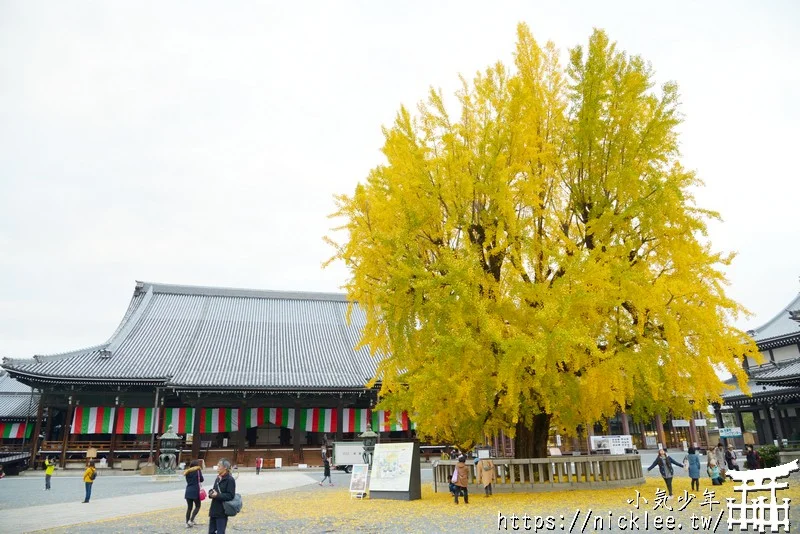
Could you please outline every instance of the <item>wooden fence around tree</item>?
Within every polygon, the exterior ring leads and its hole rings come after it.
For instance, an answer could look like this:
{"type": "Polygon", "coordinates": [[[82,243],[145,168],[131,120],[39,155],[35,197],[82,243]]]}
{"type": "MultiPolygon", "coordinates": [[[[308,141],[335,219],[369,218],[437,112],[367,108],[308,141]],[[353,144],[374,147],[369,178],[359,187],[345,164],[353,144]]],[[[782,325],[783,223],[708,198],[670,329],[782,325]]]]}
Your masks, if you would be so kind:
{"type": "MultiPolygon", "coordinates": [[[[553,457],[534,459],[492,459],[496,469],[496,481],[493,485],[493,492],[527,492],[548,491],[562,489],[590,489],[639,485],[645,482],[640,456],[635,454],[624,455],[578,456],[553,457]]],[[[434,461],[433,470],[433,487],[435,492],[448,491],[450,481],[457,462],[453,460],[434,461]]],[[[476,477],[477,473],[473,460],[468,460],[470,492],[483,489],[476,477]]]]}

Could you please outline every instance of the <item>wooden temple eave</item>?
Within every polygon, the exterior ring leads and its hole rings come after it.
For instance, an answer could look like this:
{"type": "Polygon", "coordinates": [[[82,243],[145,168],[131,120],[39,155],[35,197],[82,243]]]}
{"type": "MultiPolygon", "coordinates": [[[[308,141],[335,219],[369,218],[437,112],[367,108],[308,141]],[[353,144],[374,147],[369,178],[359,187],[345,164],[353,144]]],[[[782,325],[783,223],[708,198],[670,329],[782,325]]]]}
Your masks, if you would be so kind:
{"type": "Polygon", "coordinates": [[[773,393],[762,395],[755,395],[750,397],[746,396],[725,399],[723,406],[741,407],[754,406],[758,406],[764,403],[780,403],[795,400],[800,400],[800,387],[799,389],[773,393]]]}
{"type": "Polygon", "coordinates": [[[774,337],[769,339],[761,340],[756,342],[758,349],[762,351],[768,350],[790,345],[795,345],[800,343],[800,333],[791,333],[793,334],[774,337]]]}
{"type": "Polygon", "coordinates": [[[81,377],[57,377],[16,370],[12,368],[5,368],[10,376],[23,383],[39,389],[51,387],[55,385],[68,386],[152,386],[163,387],[170,378],[99,378],[81,377]]]}

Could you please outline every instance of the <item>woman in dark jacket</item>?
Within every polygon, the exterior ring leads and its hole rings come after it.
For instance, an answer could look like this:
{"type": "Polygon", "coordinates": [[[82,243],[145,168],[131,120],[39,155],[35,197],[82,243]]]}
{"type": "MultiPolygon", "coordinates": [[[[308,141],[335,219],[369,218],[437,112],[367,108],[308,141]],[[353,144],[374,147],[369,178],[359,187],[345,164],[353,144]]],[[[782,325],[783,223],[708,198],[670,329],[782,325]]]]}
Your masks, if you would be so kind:
{"type": "Polygon", "coordinates": [[[673,495],[672,488],[673,471],[672,464],[673,464],[679,467],[683,467],[682,465],[670,457],[665,449],[659,449],[658,456],[647,470],[648,472],[658,465],[660,473],[664,480],[670,497],[673,495]]]}
{"type": "Polygon", "coordinates": [[[233,500],[235,496],[236,490],[235,480],[230,473],[231,465],[229,461],[225,459],[221,459],[218,464],[218,475],[214,483],[213,487],[209,492],[208,496],[211,500],[209,512],[210,521],[209,526],[209,534],[225,534],[228,518],[224,511],[223,502],[233,500]]]}
{"type": "Polygon", "coordinates": [[[186,520],[187,527],[193,527],[195,524],[195,519],[201,508],[201,502],[199,493],[200,485],[204,480],[201,470],[201,460],[194,460],[190,463],[189,468],[184,471],[184,475],[186,480],[185,499],[187,503],[186,520]]]}
{"type": "Polygon", "coordinates": [[[753,445],[746,445],[746,466],[748,470],[759,469],[761,468],[761,463],[759,454],[754,450],[753,445]]]}

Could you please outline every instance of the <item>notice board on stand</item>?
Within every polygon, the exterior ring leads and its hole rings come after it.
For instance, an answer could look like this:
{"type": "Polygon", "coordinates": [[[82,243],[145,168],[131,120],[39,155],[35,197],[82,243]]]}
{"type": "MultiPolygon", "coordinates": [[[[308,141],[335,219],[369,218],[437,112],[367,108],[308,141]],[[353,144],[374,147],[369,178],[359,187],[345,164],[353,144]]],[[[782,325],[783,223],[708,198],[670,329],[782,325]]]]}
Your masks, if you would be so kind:
{"type": "Polygon", "coordinates": [[[378,443],[375,447],[369,483],[369,489],[370,499],[414,500],[421,499],[420,454],[418,445],[412,441],[402,443],[378,443]]]}

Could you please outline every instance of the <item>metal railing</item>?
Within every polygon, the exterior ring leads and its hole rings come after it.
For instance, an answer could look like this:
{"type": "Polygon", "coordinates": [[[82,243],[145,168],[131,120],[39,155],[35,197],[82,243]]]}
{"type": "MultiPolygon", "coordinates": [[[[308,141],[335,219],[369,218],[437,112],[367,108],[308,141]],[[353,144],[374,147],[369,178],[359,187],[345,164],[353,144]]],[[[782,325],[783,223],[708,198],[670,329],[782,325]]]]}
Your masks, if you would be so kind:
{"type": "MultiPolygon", "coordinates": [[[[571,456],[530,459],[492,459],[496,469],[496,480],[493,485],[493,491],[502,492],[525,492],[546,491],[558,489],[586,489],[608,487],[630,486],[644,483],[644,475],[640,455],[612,455],[608,456],[571,456]]],[[[457,460],[440,460],[433,463],[433,487],[435,492],[447,491],[457,460]]],[[[474,463],[470,459],[467,463],[469,470],[468,484],[470,489],[477,490],[481,488],[474,463]]]]}

